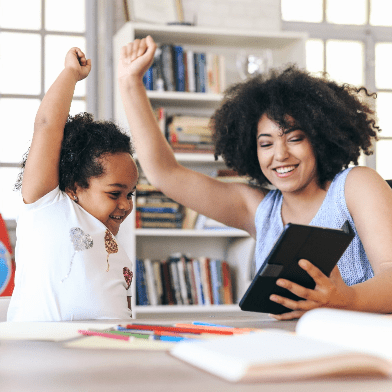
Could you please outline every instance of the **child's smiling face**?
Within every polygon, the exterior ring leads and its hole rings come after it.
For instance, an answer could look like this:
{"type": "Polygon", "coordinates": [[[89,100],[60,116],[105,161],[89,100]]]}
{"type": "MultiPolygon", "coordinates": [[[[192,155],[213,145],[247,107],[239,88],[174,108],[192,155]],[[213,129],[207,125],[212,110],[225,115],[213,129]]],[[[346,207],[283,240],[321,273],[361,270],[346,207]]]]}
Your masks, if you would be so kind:
{"type": "Polygon", "coordinates": [[[132,197],[134,193],[138,179],[138,171],[135,162],[129,153],[117,153],[115,154],[108,154],[102,157],[102,165],[105,173],[98,177],[93,177],[89,179],[89,188],[85,189],[77,186],[75,194],[78,199],[78,204],[89,213],[99,220],[110,230],[113,235],[117,235],[120,225],[131,212],[133,208],[133,204],[132,197]]]}

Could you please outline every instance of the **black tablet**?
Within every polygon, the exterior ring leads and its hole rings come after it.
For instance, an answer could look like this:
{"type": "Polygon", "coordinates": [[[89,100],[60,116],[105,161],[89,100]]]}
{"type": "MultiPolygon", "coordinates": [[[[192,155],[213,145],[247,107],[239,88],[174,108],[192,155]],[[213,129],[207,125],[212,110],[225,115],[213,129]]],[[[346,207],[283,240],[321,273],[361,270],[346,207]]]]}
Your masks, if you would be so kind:
{"type": "Polygon", "coordinates": [[[239,304],[241,310],[277,314],[293,311],[270,300],[269,297],[274,294],[295,300],[301,299],[289,291],[276,285],[277,279],[282,278],[289,280],[307,288],[314,289],[315,283],[307,272],[298,265],[299,259],[306,259],[320,269],[328,277],[354,237],[354,233],[347,220],[341,229],[334,229],[307,225],[287,224],[268,256],[265,262],[256,275],[239,304]]]}

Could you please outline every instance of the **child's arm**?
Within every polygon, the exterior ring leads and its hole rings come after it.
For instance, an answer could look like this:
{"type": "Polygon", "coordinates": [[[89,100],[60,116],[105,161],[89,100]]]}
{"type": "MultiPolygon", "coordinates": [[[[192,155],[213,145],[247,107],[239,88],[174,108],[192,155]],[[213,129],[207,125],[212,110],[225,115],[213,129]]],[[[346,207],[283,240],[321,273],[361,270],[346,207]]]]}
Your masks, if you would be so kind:
{"type": "Polygon", "coordinates": [[[153,60],[156,45],[152,38],[149,36],[144,39],[135,41],[123,47],[119,64],[119,83],[123,102],[137,152],[137,156],[149,181],[168,196],[200,213],[234,227],[240,228],[248,231],[251,235],[255,235],[254,215],[258,205],[264,196],[262,192],[243,184],[227,184],[186,168],[178,164],[171,148],[159,128],[141,79],[153,60]]]}
{"type": "Polygon", "coordinates": [[[23,175],[22,188],[22,194],[25,204],[33,203],[55,188],[59,182],[59,162],[61,146],[65,124],[68,116],[73,95],[76,83],[80,80],[84,79],[89,74],[91,67],[91,60],[86,60],[84,53],[78,48],[73,48],[68,51],[65,60],[65,67],[43,98],[35,119],[33,138],[23,175]]]}

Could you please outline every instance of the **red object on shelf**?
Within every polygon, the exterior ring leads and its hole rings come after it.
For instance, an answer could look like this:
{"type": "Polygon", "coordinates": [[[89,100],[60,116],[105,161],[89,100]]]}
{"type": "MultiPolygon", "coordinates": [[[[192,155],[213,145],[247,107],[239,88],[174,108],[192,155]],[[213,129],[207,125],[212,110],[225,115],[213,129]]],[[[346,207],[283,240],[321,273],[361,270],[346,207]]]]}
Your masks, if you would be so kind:
{"type": "Polygon", "coordinates": [[[0,213],[0,241],[4,246],[7,250],[9,254],[4,256],[4,260],[7,262],[6,267],[7,273],[9,275],[0,281],[0,296],[11,296],[14,288],[15,266],[12,256],[12,249],[7,229],[4,221],[0,213]],[[3,286],[1,283],[3,280],[3,286]]]}

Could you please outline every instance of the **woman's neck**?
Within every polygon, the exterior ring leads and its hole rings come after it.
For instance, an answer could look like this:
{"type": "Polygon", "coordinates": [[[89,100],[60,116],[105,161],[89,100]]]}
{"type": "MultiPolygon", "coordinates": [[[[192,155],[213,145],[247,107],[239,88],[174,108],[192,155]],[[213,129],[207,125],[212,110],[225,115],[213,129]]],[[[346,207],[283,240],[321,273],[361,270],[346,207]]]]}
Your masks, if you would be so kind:
{"type": "Polygon", "coordinates": [[[288,223],[305,224],[309,224],[317,213],[324,201],[331,182],[327,182],[324,189],[317,184],[313,184],[298,192],[283,192],[283,197],[281,213],[282,222],[285,226],[288,223]]]}

